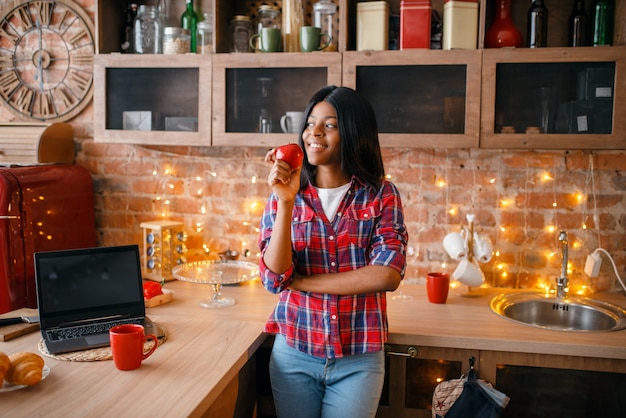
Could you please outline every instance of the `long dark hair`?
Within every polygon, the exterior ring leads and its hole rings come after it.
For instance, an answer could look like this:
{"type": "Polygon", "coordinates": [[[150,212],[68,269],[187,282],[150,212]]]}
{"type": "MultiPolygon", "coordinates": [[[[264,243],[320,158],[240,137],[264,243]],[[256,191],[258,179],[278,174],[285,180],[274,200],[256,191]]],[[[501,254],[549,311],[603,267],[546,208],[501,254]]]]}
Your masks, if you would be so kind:
{"type": "MultiPolygon", "coordinates": [[[[340,136],[340,143],[342,171],[350,176],[355,176],[378,192],[380,188],[385,175],[378,135],[378,131],[375,113],[367,100],[351,88],[330,85],[322,88],[313,95],[306,107],[299,142],[300,146],[304,148],[302,133],[305,128],[307,120],[314,106],[318,103],[324,101],[333,106],[337,114],[337,123],[340,136]]],[[[305,152],[301,180],[301,189],[309,182],[314,183],[316,167],[309,163],[305,152]]]]}

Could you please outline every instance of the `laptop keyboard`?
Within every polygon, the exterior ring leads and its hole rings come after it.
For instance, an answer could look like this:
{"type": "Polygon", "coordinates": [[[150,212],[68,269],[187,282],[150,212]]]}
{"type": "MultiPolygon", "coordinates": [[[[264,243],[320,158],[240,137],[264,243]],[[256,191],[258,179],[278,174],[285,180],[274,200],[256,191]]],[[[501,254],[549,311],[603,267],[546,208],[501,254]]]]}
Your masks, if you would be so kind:
{"type": "Polygon", "coordinates": [[[87,325],[83,325],[51,330],[47,330],[46,333],[50,341],[60,341],[98,334],[105,333],[109,331],[112,327],[123,324],[143,324],[143,318],[136,318],[134,319],[129,319],[105,322],[87,325]]]}

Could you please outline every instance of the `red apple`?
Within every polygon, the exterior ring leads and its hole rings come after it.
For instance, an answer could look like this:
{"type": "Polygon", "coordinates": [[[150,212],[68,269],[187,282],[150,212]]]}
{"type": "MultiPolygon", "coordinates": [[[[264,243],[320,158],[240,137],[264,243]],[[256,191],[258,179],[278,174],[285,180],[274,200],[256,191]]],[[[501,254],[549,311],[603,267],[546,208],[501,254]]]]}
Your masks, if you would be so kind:
{"type": "Polygon", "coordinates": [[[294,143],[283,145],[276,148],[275,155],[278,160],[282,160],[289,164],[292,170],[298,169],[302,164],[304,156],[304,152],[299,145],[294,143]]]}

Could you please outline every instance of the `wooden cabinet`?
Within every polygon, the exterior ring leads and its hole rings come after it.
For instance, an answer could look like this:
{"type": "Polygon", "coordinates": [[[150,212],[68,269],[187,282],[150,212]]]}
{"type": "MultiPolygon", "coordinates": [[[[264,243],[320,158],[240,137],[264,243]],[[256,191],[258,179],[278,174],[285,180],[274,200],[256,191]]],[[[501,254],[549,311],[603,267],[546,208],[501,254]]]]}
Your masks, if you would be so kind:
{"type": "Polygon", "coordinates": [[[184,56],[179,60],[167,55],[115,55],[97,55],[94,60],[95,71],[94,96],[94,139],[101,142],[150,144],[159,145],[211,145],[211,57],[202,55],[184,56]]]}
{"type": "Polygon", "coordinates": [[[213,60],[213,145],[239,145],[273,147],[289,142],[297,142],[297,134],[282,133],[280,123],[281,117],[288,111],[303,111],[309,99],[315,91],[327,84],[341,85],[341,56],[338,52],[324,53],[310,53],[216,54],[213,60]]]}
{"type": "Polygon", "coordinates": [[[475,367],[478,367],[479,351],[473,350],[401,345],[394,345],[387,346],[385,382],[378,409],[377,418],[430,418],[432,415],[431,411],[433,390],[439,382],[451,379],[456,379],[469,370],[469,360],[471,356],[476,360],[475,367]]]}
{"type": "Polygon", "coordinates": [[[403,51],[348,51],[343,54],[343,85],[356,89],[368,99],[376,112],[381,146],[416,147],[454,147],[477,148],[479,143],[481,64],[481,50],[465,50],[443,51],[414,49],[403,51]]]}
{"type": "Polygon", "coordinates": [[[390,352],[401,355],[387,355],[386,380],[377,417],[410,418],[431,418],[432,392],[440,381],[458,378],[469,370],[468,358],[473,355],[478,378],[488,381],[497,389],[510,397],[510,401],[502,416],[510,418],[537,416],[563,416],[579,418],[594,416],[626,416],[626,407],[616,394],[615,389],[626,385],[626,361],[598,358],[502,352],[399,345],[390,345],[390,352]],[[415,357],[403,356],[410,347],[417,353],[415,357]]]}
{"type": "MultiPolygon", "coordinates": [[[[199,13],[210,12],[214,30],[214,55],[143,56],[118,54],[125,0],[99,1],[98,5],[97,30],[98,55],[95,60],[94,135],[96,141],[154,144],[272,146],[295,140],[294,135],[282,133],[278,120],[288,110],[302,110],[312,93],[325,84],[345,85],[356,89],[370,99],[377,115],[382,145],[388,147],[540,148],[621,149],[626,147],[626,121],[619,117],[626,107],[626,70],[624,66],[626,46],[567,48],[567,22],[573,4],[570,0],[550,1],[549,48],[483,49],[484,35],[493,20],[496,0],[480,0],[478,50],[427,50],[356,51],[356,1],[336,0],[339,32],[338,52],[290,53],[228,53],[230,20],[239,13],[255,18],[260,2],[249,0],[194,0],[194,6],[199,13]],[[154,120],[150,131],[124,130],[122,125],[124,112],[150,111],[154,120]],[[593,103],[581,103],[585,91],[598,79],[612,81],[611,97],[593,97],[593,103]],[[186,130],[197,117],[191,132],[170,131],[165,120],[187,121],[180,125],[186,130]],[[261,129],[261,114],[271,118],[270,128],[261,129]],[[136,95],[143,91],[143,99],[136,95]]],[[[525,37],[527,3],[513,2],[512,13],[515,24],[525,37]]],[[[184,2],[168,2],[170,6],[170,23],[175,24],[184,7],[184,2]]],[[[621,34],[626,23],[626,6],[616,10],[616,34],[621,34]]],[[[312,0],[303,0],[305,24],[312,24],[312,0]]],[[[388,0],[390,12],[395,17],[400,13],[400,0],[388,0]]],[[[442,16],[443,0],[433,0],[433,8],[442,16]]],[[[617,35],[615,39],[623,45],[626,41],[617,35]]],[[[602,85],[599,94],[608,94],[602,85]]]]}
{"type": "Polygon", "coordinates": [[[560,48],[483,50],[480,148],[545,148],[568,149],[582,148],[603,149],[623,149],[626,145],[626,120],[619,116],[626,107],[626,47],[586,47],[582,48],[560,48]]]}

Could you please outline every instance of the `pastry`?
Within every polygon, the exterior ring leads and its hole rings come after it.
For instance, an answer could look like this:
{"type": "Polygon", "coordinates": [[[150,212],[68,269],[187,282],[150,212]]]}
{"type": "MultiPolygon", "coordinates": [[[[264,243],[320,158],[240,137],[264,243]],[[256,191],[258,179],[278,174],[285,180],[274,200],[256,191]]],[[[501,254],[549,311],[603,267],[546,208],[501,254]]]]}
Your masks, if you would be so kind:
{"type": "Polygon", "coordinates": [[[44,359],[35,353],[27,352],[19,352],[9,355],[11,364],[5,378],[7,382],[17,385],[33,385],[41,381],[44,364],[44,359]]]}
{"type": "Polygon", "coordinates": [[[0,352],[0,387],[10,366],[11,362],[9,358],[10,357],[5,354],[6,353],[0,352]]]}

